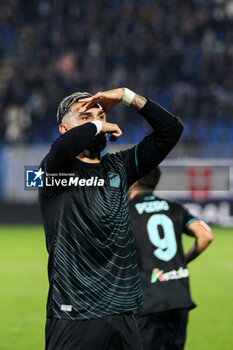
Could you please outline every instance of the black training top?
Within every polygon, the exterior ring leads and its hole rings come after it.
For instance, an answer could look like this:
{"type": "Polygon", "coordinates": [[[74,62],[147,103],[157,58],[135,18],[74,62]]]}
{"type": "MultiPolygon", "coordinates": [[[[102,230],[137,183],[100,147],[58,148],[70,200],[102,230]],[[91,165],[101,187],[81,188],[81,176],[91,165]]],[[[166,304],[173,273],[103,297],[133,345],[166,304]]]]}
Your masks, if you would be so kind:
{"type": "Polygon", "coordinates": [[[92,122],[74,128],[59,137],[53,144],[50,151],[42,162],[42,168],[49,174],[48,178],[51,185],[53,173],[66,173],[73,174],[79,178],[88,180],[85,185],[80,181],[77,186],[74,181],[72,186],[48,186],[40,189],[39,198],[46,238],[47,248],[49,255],[48,271],[50,284],[47,307],[47,316],[56,318],[69,319],[89,319],[136,310],[141,304],[141,292],[128,206],[127,193],[129,186],[163,160],[176,143],[182,133],[183,127],[179,119],[173,116],[158,105],[149,100],[140,112],[148,121],[155,131],[136,146],[131,149],[117,153],[104,155],[99,164],[90,164],[80,161],[76,157],[88,144],[96,133],[96,127],[92,122]],[[104,182],[104,186],[97,185],[104,182]]]}
{"type": "Polygon", "coordinates": [[[136,247],[136,253],[142,287],[143,303],[143,308],[138,312],[142,315],[146,315],[162,311],[186,307],[193,309],[194,305],[191,299],[189,285],[189,272],[186,265],[182,244],[182,233],[187,231],[187,227],[192,221],[197,220],[179,203],[153,196],[152,193],[136,195],[129,203],[131,217],[136,247]]]}

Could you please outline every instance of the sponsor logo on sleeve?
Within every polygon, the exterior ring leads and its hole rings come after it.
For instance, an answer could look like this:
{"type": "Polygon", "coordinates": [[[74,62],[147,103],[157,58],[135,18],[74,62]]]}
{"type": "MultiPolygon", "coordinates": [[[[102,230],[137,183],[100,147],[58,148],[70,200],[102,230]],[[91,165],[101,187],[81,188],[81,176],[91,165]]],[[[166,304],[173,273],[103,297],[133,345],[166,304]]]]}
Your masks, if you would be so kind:
{"type": "Polygon", "coordinates": [[[121,180],[119,174],[113,173],[114,172],[109,172],[108,174],[109,178],[109,182],[111,187],[118,188],[120,187],[121,180]]]}

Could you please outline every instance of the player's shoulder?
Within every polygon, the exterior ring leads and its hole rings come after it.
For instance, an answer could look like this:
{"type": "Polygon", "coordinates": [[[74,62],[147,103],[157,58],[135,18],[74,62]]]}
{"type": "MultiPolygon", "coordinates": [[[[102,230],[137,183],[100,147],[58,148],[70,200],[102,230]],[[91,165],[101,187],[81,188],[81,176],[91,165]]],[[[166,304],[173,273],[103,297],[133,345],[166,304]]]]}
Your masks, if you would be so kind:
{"type": "Polygon", "coordinates": [[[43,169],[44,170],[45,170],[47,158],[48,158],[48,153],[47,153],[40,163],[39,167],[43,169]]]}
{"type": "Polygon", "coordinates": [[[187,211],[187,210],[184,205],[180,202],[176,200],[167,199],[166,197],[166,199],[162,197],[156,196],[156,199],[160,201],[166,201],[170,209],[173,210],[178,213],[179,212],[181,213],[187,211]]]}
{"type": "Polygon", "coordinates": [[[116,152],[112,153],[106,153],[101,159],[101,161],[103,164],[108,163],[114,163],[115,165],[119,164],[120,166],[123,162],[123,161],[122,157],[121,152],[116,152]]]}
{"type": "MultiPolygon", "coordinates": [[[[56,187],[51,187],[43,186],[38,189],[39,191],[38,190],[39,198],[39,202],[44,195],[48,196],[49,195],[53,195],[56,187]]],[[[45,176],[47,176],[47,172],[46,165],[47,159],[49,155],[49,153],[47,153],[40,163],[39,168],[40,169],[42,169],[45,174],[45,176]]]]}
{"type": "Polygon", "coordinates": [[[117,152],[113,152],[109,153],[109,152],[105,154],[102,158],[103,159],[112,159],[121,158],[121,152],[119,151],[117,152]]]}
{"type": "Polygon", "coordinates": [[[144,199],[145,195],[140,193],[138,194],[132,198],[130,200],[129,198],[129,203],[130,207],[132,207],[136,205],[138,203],[140,203],[144,201],[144,199]]]}
{"type": "Polygon", "coordinates": [[[183,210],[185,208],[183,204],[177,200],[166,199],[166,200],[170,205],[171,206],[178,208],[176,209],[181,209],[183,210]]]}

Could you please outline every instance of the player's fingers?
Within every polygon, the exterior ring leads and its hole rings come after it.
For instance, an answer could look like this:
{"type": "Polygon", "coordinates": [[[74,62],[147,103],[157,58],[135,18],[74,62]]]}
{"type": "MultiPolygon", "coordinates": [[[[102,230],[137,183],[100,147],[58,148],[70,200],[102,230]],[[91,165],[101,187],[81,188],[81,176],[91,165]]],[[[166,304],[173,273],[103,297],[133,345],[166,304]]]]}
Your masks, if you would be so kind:
{"type": "Polygon", "coordinates": [[[81,113],[92,107],[98,103],[99,102],[95,99],[91,99],[93,100],[87,101],[88,102],[83,101],[81,107],[79,108],[79,112],[81,113]]]}
{"type": "Polygon", "coordinates": [[[94,99],[92,97],[91,99],[87,101],[85,100],[86,101],[82,100],[84,101],[79,100],[79,101],[81,105],[80,110],[83,110],[81,109],[85,110],[89,108],[93,105],[95,105],[96,102],[92,100],[94,99]]]}
{"type": "Polygon", "coordinates": [[[103,97],[102,94],[103,96],[103,92],[97,92],[96,94],[91,97],[96,98],[103,97]]]}
{"type": "Polygon", "coordinates": [[[122,135],[122,131],[117,125],[117,133],[120,135],[122,135]]]}
{"type": "Polygon", "coordinates": [[[96,101],[96,99],[97,99],[101,96],[101,92],[99,92],[94,95],[90,97],[84,98],[79,100],[80,103],[87,103],[91,102],[90,103],[94,101],[96,101]]]}
{"type": "Polygon", "coordinates": [[[100,102],[100,96],[98,95],[99,93],[91,97],[83,99],[80,99],[79,101],[81,105],[80,109],[79,107],[79,112],[82,113],[93,106],[99,102],[100,102]]]}
{"type": "Polygon", "coordinates": [[[94,96],[90,96],[92,97],[82,98],[84,99],[79,99],[78,102],[82,103],[86,103],[92,101],[92,100],[94,96]]]}
{"type": "Polygon", "coordinates": [[[118,126],[117,130],[112,133],[112,135],[118,138],[119,137],[122,135],[122,132],[120,128],[118,126]]]}
{"type": "Polygon", "coordinates": [[[88,109],[88,103],[83,103],[83,105],[79,108],[78,112],[79,110],[79,113],[82,113],[88,109]]]}
{"type": "Polygon", "coordinates": [[[114,133],[112,133],[110,137],[110,140],[112,140],[112,139],[116,141],[121,135],[114,133]]]}

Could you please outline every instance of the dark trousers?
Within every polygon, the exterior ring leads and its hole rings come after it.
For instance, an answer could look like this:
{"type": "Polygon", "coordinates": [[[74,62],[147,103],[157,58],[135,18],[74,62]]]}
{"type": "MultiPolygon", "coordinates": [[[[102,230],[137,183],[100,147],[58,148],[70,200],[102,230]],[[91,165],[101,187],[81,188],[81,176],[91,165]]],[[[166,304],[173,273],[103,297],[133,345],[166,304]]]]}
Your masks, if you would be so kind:
{"type": "Polygon", "coordinates": [[[46,344],[45,349],[48,350],[142,350],[141,342],[135,318],[131,312],[126,314],[106,316],[98,319],[80,320],[75,320],[53,319],[48,318],[46,324],[46,344]]]}
{"type": "Polygon", "coordinates": [[[186,329],[188,320],[188,316],[189,308],[182,308],[168,311],[164,311],[149,315],[145,316],[136,316],[138,327],[142,340],[143,348],[145,350],[183,350],[185,342],[186,336],[186,329]]]}

